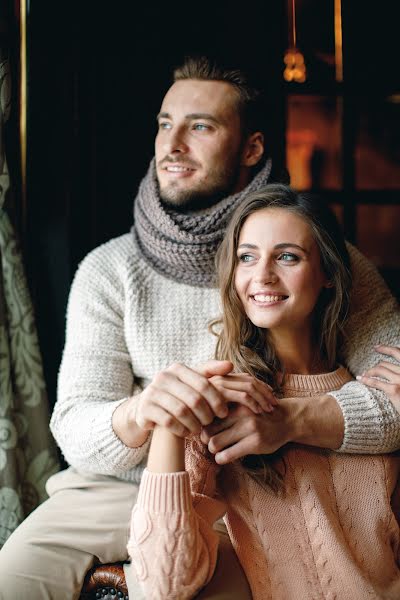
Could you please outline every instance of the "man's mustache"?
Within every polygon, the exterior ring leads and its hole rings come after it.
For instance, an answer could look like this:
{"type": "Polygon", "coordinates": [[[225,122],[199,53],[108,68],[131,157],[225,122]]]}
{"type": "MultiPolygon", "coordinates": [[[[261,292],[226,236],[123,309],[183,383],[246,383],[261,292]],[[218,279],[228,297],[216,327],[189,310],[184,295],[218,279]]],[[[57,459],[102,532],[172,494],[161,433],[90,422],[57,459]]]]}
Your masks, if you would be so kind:
{"type": "Polygon", "coordinates": [[[158,168],[162,168],[166,165],[181,165],[185,167],[192,168],[198,168],[200,165],[196,162],[190,159],[182,157],[175,157],[168,155],[158,162],[158,168]]]}

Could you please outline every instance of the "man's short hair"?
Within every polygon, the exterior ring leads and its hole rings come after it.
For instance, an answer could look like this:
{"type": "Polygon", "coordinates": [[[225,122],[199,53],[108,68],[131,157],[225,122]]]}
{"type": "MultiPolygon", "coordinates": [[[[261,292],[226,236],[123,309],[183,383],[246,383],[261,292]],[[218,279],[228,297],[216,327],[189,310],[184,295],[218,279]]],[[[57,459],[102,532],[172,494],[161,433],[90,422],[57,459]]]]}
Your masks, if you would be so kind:
{"type": "Polygon", "coordinates": [[[263,117],[265,110],[259,90],[251,85],[247,76],[242,70],[229,68],[217,63],[204,56],[199,57],[187,57],[182,65],[173,71],[173,82],[190,79],[194,80],[217,81],[223,81],[233,86],[237,93],[238,99],[238,106],[243,132],[246,136],[256,131],[264,132],[263,117]]]}

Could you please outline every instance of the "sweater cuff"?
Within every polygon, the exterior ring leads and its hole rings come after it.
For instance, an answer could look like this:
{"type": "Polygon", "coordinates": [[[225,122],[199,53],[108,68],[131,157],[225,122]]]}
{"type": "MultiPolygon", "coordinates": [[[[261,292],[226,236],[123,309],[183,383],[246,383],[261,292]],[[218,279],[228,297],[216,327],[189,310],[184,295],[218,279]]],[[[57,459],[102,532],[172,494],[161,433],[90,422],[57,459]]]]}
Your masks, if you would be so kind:
{"type": "Polygon", "coordinates": [[[177,513],[190,512],[192,509],[192,502],[189,476],[187,472],[163,473],[157,473],[151,472],[145,469],[142,477],[136,505],[152,513],[177,513]]]}
{"type": "Polygon", "coordinates": [[[344,423],[344,435],[343,442],[337,452],[350,453],[380,453],[390,451],[387,447],[396,442],[394,432],[392,437],[387,429],[387,422],[399,422],[400,417],[395,415],[395,410],[388,399],[384,404],[385,412],[375,396],[382,393],[370,389],[357,382],[349,382],[340,389],[330,392],[329,395],[334,397],[338,403],[343,413],[344,423]]]}
{"type": "Polygon", "coordinates": [[[97,432],[97,436],[99,445],[99,450],[102,455],[102,460],[107,464],[112,465],[113,469],[117,467],[118,475],[136,466],[143,460],[147,453],[151,438],[150,434],[141,446],[133,448],[126,446],[115,433],[112,426],[112,418],[114,411],[128,398],[126,398],[110,403],[102,403],[99,407],[93,424],[97,432]]]}

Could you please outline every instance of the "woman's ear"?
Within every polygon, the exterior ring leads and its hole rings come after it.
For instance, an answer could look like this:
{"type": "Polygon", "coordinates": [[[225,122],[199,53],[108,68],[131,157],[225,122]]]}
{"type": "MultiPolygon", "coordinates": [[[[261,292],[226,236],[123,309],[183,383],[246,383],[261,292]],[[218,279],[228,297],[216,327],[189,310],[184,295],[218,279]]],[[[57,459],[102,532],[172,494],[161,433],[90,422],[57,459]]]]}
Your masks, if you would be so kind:
{"type": "Polygon", "coordinates": [[[247,167],[251,167],[257,164],[263,155],[264,151],[264,135],[260,132],[255,132],[249,136],[246,142],[242,151],[241,166],[247,167]]]}
{"type": "Polygon", "coordinates": [[[333,288],[334,286],[334,285],[333,281],[327,281],[326,283],[325,281],[324,287],[327,288],[333,288]]]}

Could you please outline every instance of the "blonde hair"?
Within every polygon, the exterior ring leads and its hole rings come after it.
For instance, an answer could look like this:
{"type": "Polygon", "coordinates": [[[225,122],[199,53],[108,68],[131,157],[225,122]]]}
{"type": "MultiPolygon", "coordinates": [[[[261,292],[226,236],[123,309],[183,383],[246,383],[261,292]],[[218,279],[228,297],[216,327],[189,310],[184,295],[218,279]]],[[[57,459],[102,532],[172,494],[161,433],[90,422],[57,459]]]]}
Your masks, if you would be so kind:
{"type": "MultiPolygon", "coordinates": [[[[286,210],[299,216],[307,222],[319,249],[322,269],[332,287],[322,289],[313,314],[314,335],[322,359],[326,362],[329,369],[334,369],[338,358],[340,343],[344,334],[343,328],[350,302],[351,278],[349,259],[343,235],[335,217],[326,204],[312,196],[298,193],[288,186],[281,184],[271,184],[247,197],[234,213],[216,257],[217,275],[222,304],[222,317],[210,324],[211,331],[217,335],[216,358],[222,360],[231,360],[237,372],[246,372],[270,384],[277,395],[281,394],[281,386],[277,376],[283,369],[267,330],[255,326],[247,316],[237,294],[235,287],[235,274],[237,263],[237,250],[239,237],[243,224],[250,215],[262,209],[275,208],[286,210]]],[[[261,456],[247,457],[242,461],[249,471],[265,484],[276,491],[280,486],[281,477],[270,469],[270,456],[261,456]]]]}

